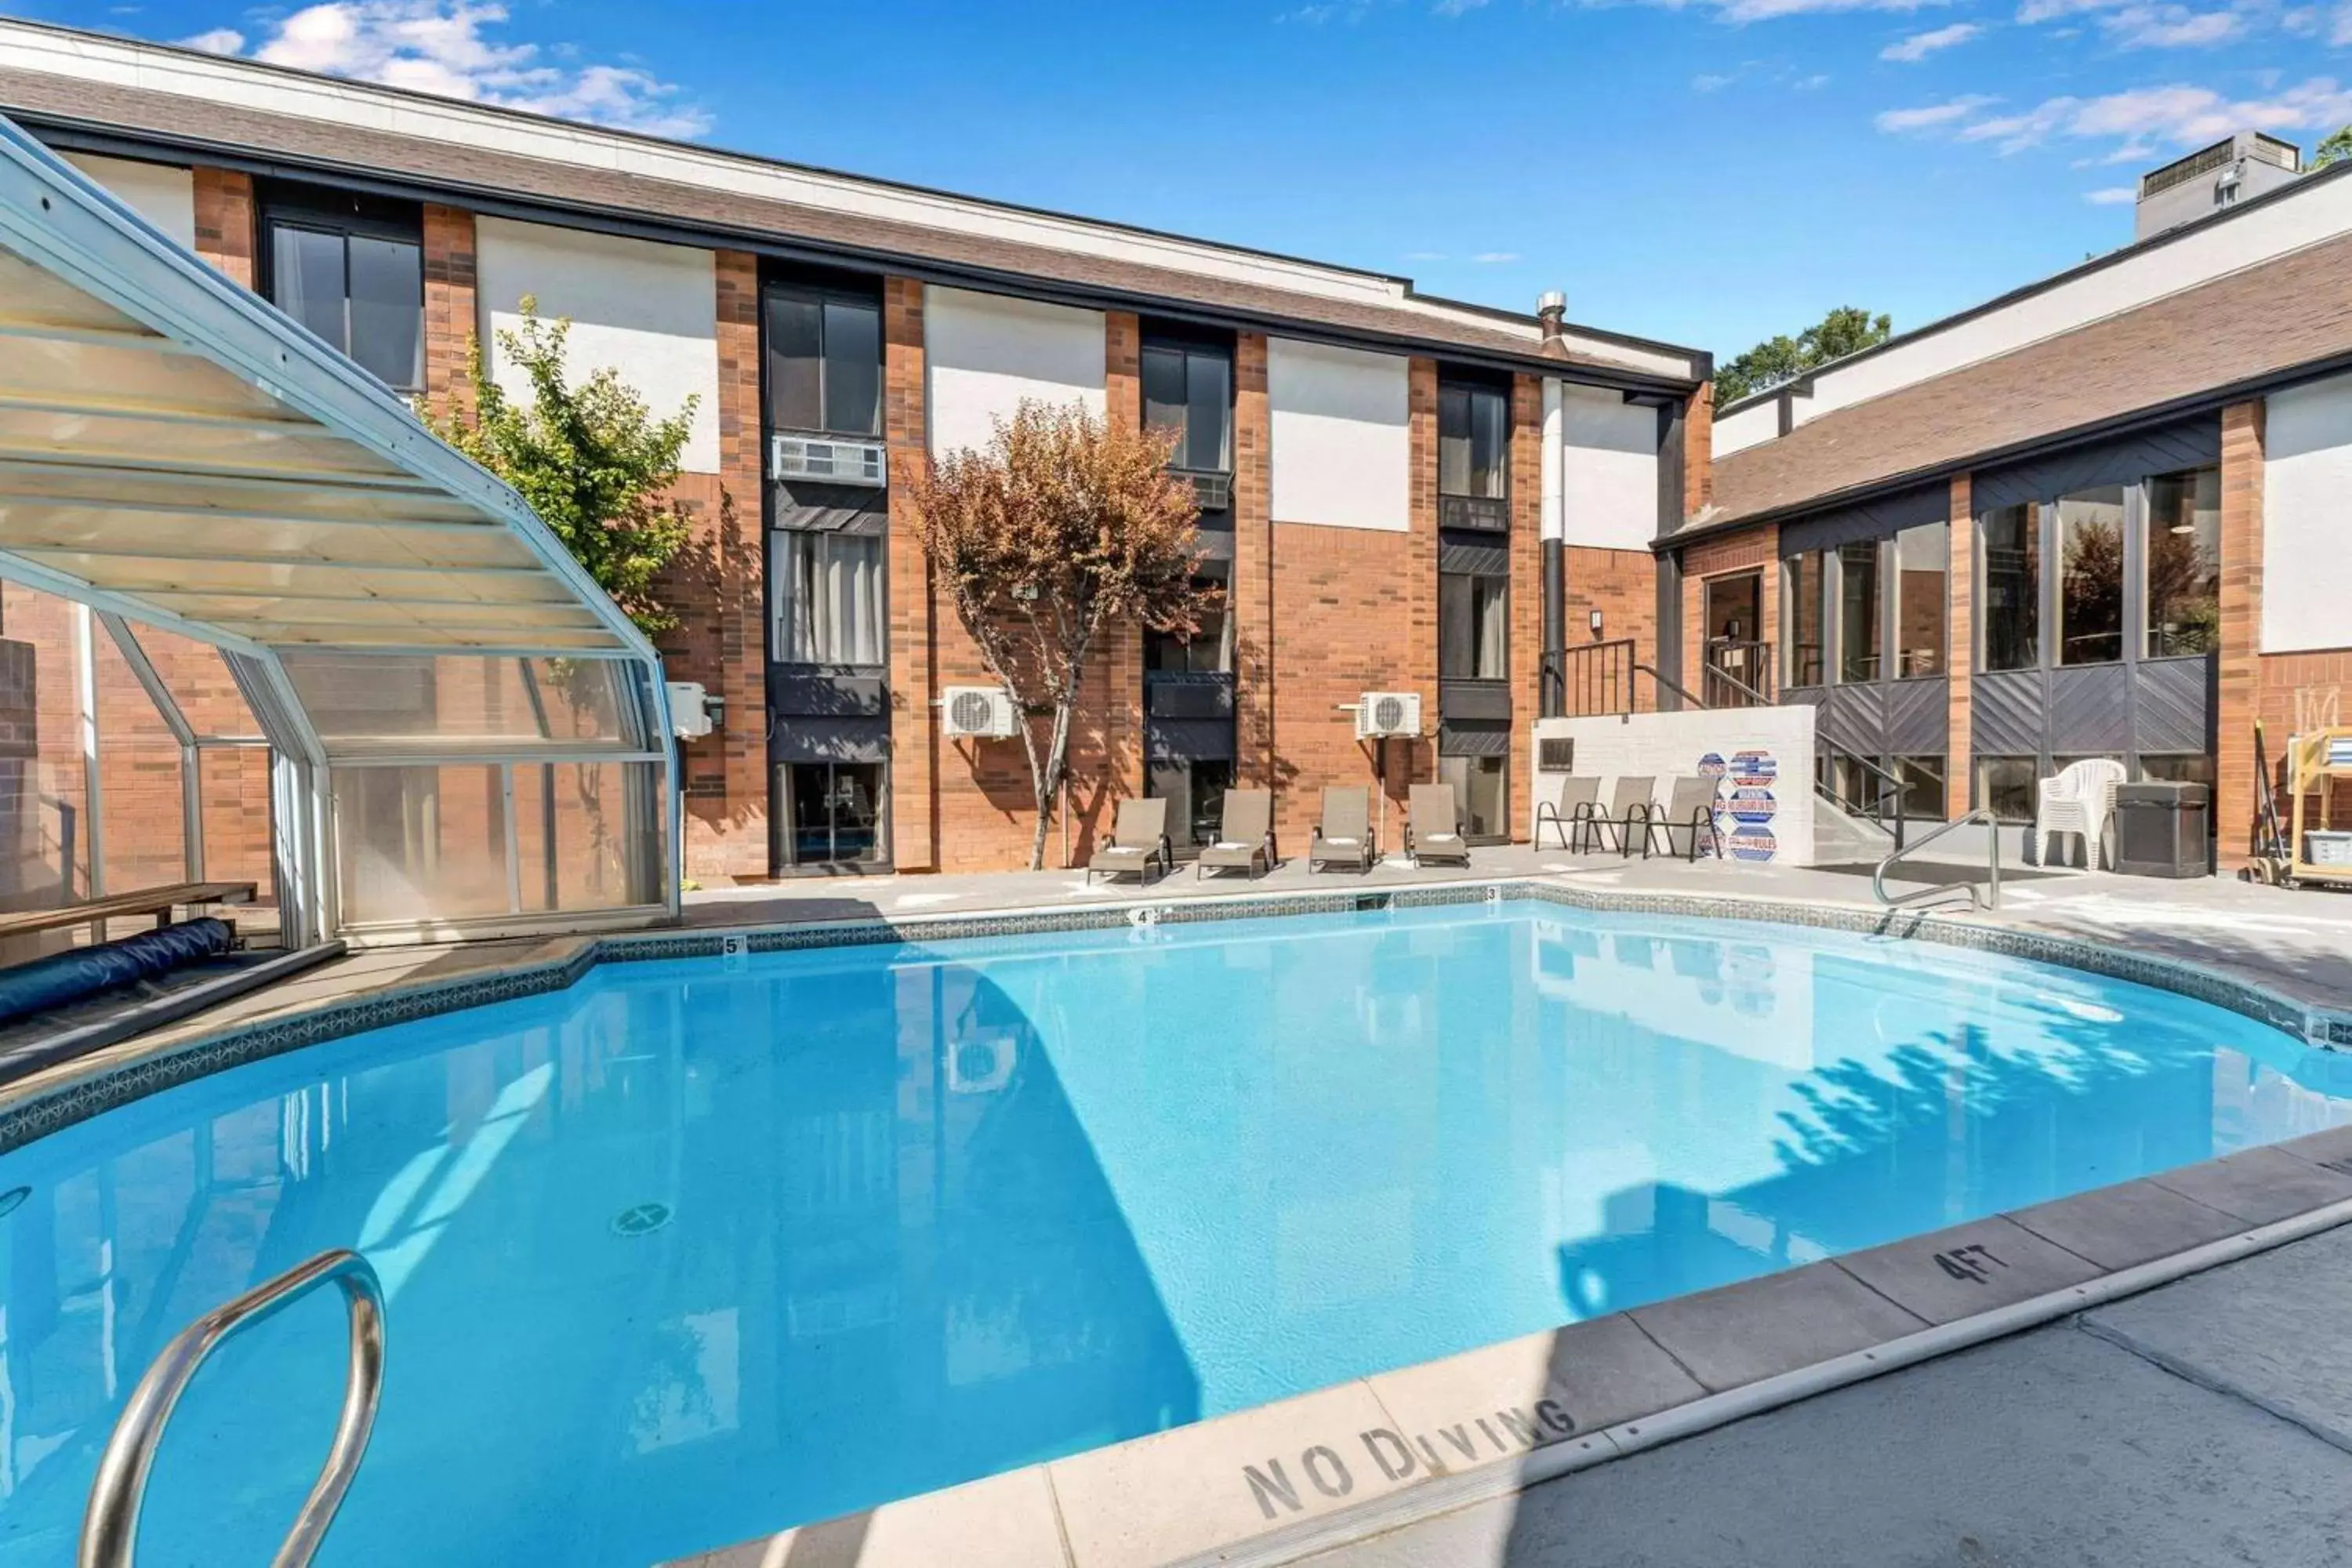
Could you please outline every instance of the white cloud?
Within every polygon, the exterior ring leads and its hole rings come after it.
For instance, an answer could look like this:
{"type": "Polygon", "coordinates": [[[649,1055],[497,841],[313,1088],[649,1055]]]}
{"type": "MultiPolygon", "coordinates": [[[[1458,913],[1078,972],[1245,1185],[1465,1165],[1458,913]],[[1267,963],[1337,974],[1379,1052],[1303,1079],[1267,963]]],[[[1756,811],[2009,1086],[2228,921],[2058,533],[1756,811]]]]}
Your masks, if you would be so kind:
{"type": "Polygon", "coordinates": [[[327,0],[285,15],[257,44],[224,26],[184,40],[192,47],[320,72],[450,97],[664,135],[697,136],[710,129],[709,115],[694,105],[678,101],[679,89],[635,66],[553,64],[545,56],[569,58],[569,47],[505,42],[489,34],[509,20],[508,9],[494,0],[327,0]]]}
{"type": "Polygon", "coordinates": [[[1691,83],[1693,90],[1702,93],[1712,93],[1730,85],[1739,79],[1739,72],[1727,73],[1705,73],[1693,78],[1691,83]]]}
{"type": "MultiPolygon", "coordinates": [[[[1715,7],[1719,19],[1732,23],[1748,23],[1792,16],[1864,11],[1907,13],[1944,4],[1949,0],[1703,0],[1715,7]]],[[[1682,0],[1664,0],[1668,5],[1679,5],[1682,0]]]]}
{"type": "Polygon", "coordinates": [[[1984,28],[1976,23],[1955,23],[1946,26],[1913,35],[1885,47],[1879,55],[1880,59],[1906,63],[1916,63],[1934,52],[1963,44],[1982,35],[1984,28]]]}
{"type": "Polygon", "coordinates": [[[2221,42],[2241,35],[2247,26],[2241,14],[2231,11],[2192,12],[2187,5],[2129,5],[2101,18],[2101,26],[2123,47],[2196,47],[2221,42]]]}
{"type": "Polygon", "coordinates": [[[2097,189],[2084,193],[2084,199],[2091,204],[2103,205],[2129,204],[2137,200],[2137,190],[2127,185],[2097,189]]]}
{"type": "Polygon", "coordinates": [[[1474,263],[1481,265],[1496,265],[1514,263],[1522,259],[1520,253],[1507,251],[1488,251],[1475,254],[1471,258],[1474,263]]]}
{"type": "Polygon", "coordinates": [[[1874,124],[1882,132],[1901,133],[1931,131],[1949,126],[1965,120],[1998,100],[1985,95],[1966,95],[1941,103],[1883,111],[1874,118],[1874,124]]]}
{"type": "Polygon", "coordinates": [[[1421,262],[1440,262],[1447,259],[1447,253],[1430,250],[1417,250],[1405,253],[1405,259],[1409,261],[1421,262]]]}
{"type": "Polygon", "coordinates": [[[1793,90],[1802,92],[1816,91],[1828,85],[1832,79],[1826,73],[1815,73],[1800,79],[1793,83],[1793,90]]]}

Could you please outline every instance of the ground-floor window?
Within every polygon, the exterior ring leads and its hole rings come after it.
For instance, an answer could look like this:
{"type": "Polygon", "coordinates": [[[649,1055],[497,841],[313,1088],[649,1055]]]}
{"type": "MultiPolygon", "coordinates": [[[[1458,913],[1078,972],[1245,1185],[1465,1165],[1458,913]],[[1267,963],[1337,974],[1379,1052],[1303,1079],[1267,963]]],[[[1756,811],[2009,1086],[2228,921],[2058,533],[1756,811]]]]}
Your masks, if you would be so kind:
{"type": "Polygon", "coordinates": [[[886,836],[883,816],[886,764],[878,763],[793,763],[778,764],[776,787],[779,797],[779,859],[786,868],[877,862],[885,858],[886,836]]]}
{"type": "Polygon", "coordinates": [[[2215,764],[2213,756],[2204,753],[2179,753],[2176,754],[2143,754],[2140,760],[2140,776],[2147,781],[2202,784],[2210,789],[2215,782],[2215,764]]]}
{"type": "Polygon", "coordinates": [[[1895,758],[1892,770],[1902,789],[1902,808],[1906,818],[1939,821],[1946,816],[1946,759],[1941,755],[1912,755],[1895,758]]]}
{"type": "Polygon", "coordinates": [[[1506,837],[1508,832],[1506,757],[1496,755],[1480,756],[1440,756],[1438,779],[1454,788],[1462,833],[1468,837],[1506,837]]]}
{"type": "Polygon", "coordinates": [[[1978,807],[1990,810],[1998,821],[2010,824],[2031,823],[2034,815],[2039,765],[2036,758],[2011,756],[1979,756],[1974,759],[1975,797],[1978,807]]]}
{"type": "Polygon", "coordinates": [[[1183,761],[1156,760],[1147,768],[1146,796],[1169,800],[1168,833],[1179,850],[1213,843],[1222,822],[1224,794],[1234,784],[1234,763],[1229,761],[1183,761]]]}

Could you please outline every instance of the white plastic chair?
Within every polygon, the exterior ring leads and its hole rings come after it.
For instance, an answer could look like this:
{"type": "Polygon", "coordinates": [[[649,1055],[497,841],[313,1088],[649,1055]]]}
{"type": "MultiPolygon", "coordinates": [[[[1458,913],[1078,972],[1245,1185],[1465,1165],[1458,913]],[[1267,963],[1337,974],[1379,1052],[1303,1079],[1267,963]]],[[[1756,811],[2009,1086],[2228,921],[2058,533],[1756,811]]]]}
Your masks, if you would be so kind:
{"type": "Polygon", "coordinates": [[[2037,865],[2051,865],[2050,847],[2054,835],[2079,834],[2084,838],[2084,868],[2095,870],[2101,866],[2104,828],[2114,807],[2116,787],[2126,774],[2121,763],[2104,758],[2075,762],[2053,777],[2039,781],[2035,827],[2037,865]]]}

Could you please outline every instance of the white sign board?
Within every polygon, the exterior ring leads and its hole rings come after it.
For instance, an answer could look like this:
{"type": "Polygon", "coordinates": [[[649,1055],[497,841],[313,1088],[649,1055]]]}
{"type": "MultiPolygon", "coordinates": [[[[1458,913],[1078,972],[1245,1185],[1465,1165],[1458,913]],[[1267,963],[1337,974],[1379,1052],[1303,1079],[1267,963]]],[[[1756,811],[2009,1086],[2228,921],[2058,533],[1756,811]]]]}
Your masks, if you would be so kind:
{"type": "Polygon", "coordinates": [[[1814,863],[1814,798],[1815,710],[1806,705],[1539,720],[1535,725],[1529,811],[1548,803],[1557,810],[1568,776],[1598,778],[1598,802],[1608,806],[1620,776],[1652,776],[1654,802],[1666,804],[1675,778],[1707,777],[1717,783],[1717,819],[1727,863],[1806,867],[1814,863]],[[1564,738],[1573,742],[1572,773],[1544,770],[1542,741],[1564,738]]]}

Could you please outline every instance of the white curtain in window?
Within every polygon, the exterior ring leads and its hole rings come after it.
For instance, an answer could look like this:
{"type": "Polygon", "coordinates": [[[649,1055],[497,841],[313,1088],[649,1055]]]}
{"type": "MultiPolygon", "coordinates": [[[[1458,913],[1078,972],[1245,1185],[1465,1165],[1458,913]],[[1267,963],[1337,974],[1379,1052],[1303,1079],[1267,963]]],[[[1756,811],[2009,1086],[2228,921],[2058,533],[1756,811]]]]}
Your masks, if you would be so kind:
{"type": "Polygon", "coordinates": [[[774,610],[772,644],[774,658],[783,663],[879,665],[885,661],[884,628],[883,540],[876,536],[789,531],[772,533],[771,591],[774,610]]]}
{"type": "Polygon", "coordinates": [[[1507,581],[1499,578],[1483,577],[1476,579],[1478,593],[1478,629],[1477,674],[1482,679],[1504,679],[1507,668],[1507,581]]]}

